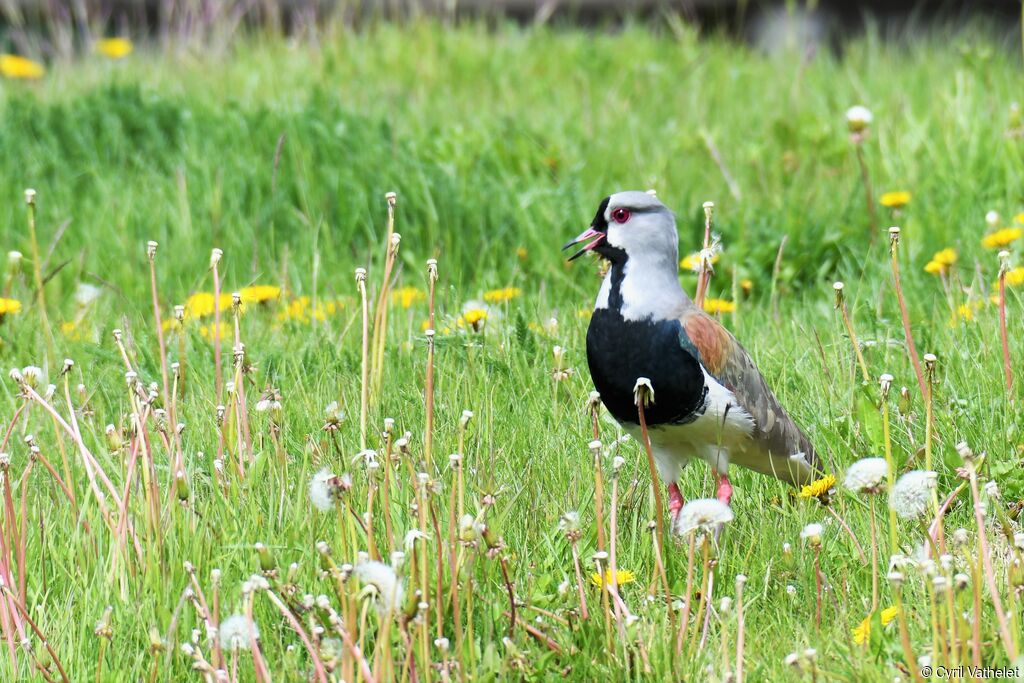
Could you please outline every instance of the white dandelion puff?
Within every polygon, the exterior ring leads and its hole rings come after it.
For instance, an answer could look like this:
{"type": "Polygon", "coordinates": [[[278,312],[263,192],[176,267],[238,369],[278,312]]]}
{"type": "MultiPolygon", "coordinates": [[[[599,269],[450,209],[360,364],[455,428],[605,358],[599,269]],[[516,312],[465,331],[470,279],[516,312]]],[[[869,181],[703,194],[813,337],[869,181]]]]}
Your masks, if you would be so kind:
{"type": "Polygon", "coordinates": [[[364,585],[373,589],[370,593],[380,614],[395,613],[403,602],[404,590],[396,572],[391,566],[378,561],[363,561],[355,567],[353,573],[364,585]]]}
{"type": "Polygon", "coordinates": [[[862,132],[873,120],[873,114],[868,108],[862,105],[856,105],[849,108],[846,112],[846,117],[849,128],[853,132],[862,132]]]}
{"type": "Polygon", "coordinates": [[[805,526],[800,535],[801,539],[806,541],[812,545],[821,545],[822,540],[823,528],[821,524],[817,523],[812,523],[805,526]]]}
{"type": "Polygon", "coordinates": [[[255,624],[247,616],[240,614],[235,614],[223,620],[220,625],[219,632],[221,647],[228,650],[241,649],[251,649],[253,636],[259,639],[259,631],[255,624]]]}
{"type": "Polygon", "coordinates": [[[309,492],[310,500],[314,507],[319,510],[325,512],[332,510],[334,506],[334,497],[330,482],[335,476],[329,469],[324,468],[315,473],[309,484],[309,492]]]}
{"type": "Polygon", "coordinates": [[[937,475],[934,471],[914,470],[903,475],[895,484],[889,498],[890,506],[900,518],[913,519],[921,516],[927,511],[931,492],[935,489],[937,482],[937,475]]]}
{"type": "Polygon", "coordinates": [[[716,499],[696,499],[683,506],[676,519],[673,530],[679,535],[684,535],[694,531],[712,533],[716,532],[735,517],[728,505],[716,499]]]}
{"type": "Polygon", "coordinates": [[[857,493],[876,493],[881,490],[888,475],[888,464],[884,458],[873,457],[861,459],[855,462],[847,469],[844,480],[844,487],[857,493]]]}

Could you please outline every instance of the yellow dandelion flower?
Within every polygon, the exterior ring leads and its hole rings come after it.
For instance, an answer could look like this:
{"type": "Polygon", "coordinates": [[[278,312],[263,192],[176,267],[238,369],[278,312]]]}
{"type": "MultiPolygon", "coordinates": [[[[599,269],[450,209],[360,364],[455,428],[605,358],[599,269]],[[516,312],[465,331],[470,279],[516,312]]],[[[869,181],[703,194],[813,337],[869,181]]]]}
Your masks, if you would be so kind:
{"type": "Polygon", "coordinates": [[[924,268],[925,272],[936,275],[943,274],[947,274],[951,268],[958,260],[958,254],[954,248],[946,248],[935,253],[931,259],[924,268]]]}
{"type": "Polygon", "coordinates": [[[134,48],[132,41],[126,38],[120,37],[101,39],[96,43],[95,48],[98,53],[110,59],[117,60],[124,58],[132,52],[134,48]]]}
{"type": "MultiPolygon", "coordinates": [[[[185,305],[185,316],[191,318],[201,318],[214,315],[214,294],[206,292],[201,292],[190,295],[186,300],[185,305]]],[[[219,305],[221,312],[230,311],[232,304],[232,294],[223,292],[220,296],[219,305]]]]}
{"type": "Polygon", "coordinates": [[[86,339],[87,334],[83,328],[83,321],[79,320],[69,320],[61,323],[60,328],[61,334],[71,341],[81,341],[86,339]]]}
{"type": "Polygon", "coordinates": [[[264,303],[278,298],[281,292],[281,288],[273,285],[252,285],[250,286],[241,288],[239,291],[242,303],[264,303]]]}
{"type": "Polygon", "coordinates": [[[495,304],[503,303],[520,296],[522,292],[520,288],[514,287],[506,287],[504,288],[490,290],[484,293],[483,297],[485,302],[495,304]]]}
{"type": "Polygon", "coordinates": [[[520,261],[525,261],[528,255],[528,252],[526,248],[521,246],[516,249],[516,253],[517,257],[520,261]]]}
{"type": "Polygon", "coordinates": [[[723,299],[718,299],[712,298],[703,300],[703,307],[705,311],[713,315],[734,312],[736,308],[735,302],[723,299]]]}
{"type": "Polygon", "coordinates": [[[832,475],[827,475],[807,485],[803,486],[798,496],[801,498],[816,498],[820,499],[827,495],[835,486],[836,482],[836,478],[832,475]]]}
{"type": "Polygon", "coordinates": [[[1024,236],[1024,229],[1020,228],[1003,228],[987,235],[981,241],[982,246],[986,248],[999,248],[1007,246],[1024,236]]]}
{"type": "Polygon", "coordinates": [[[1024,213],[1018,213],[1013,217],[1013,221],[1016,223],[1020,224],[1024,224],[1024,213]]]}
{"type": "Polygon", "coordinates": [[[181,325],[177,319],[173,317],[163,318],[161,325],[162,331],[166,333],[172,331],[176,331],[180,329],[181,325]]]}
{"type": "Polygon", "coordinates": [[[425,300],[426,294],[420,288],[413,286],[404,286],[394,290],[391,294],[391,300],[392,304],[400,304],[403,309],[408,309],[415,303],[425,300]]]}
{"type": "MultiPolygon", "coordinates": [[[[700,252],[694,252],[684,257],[680,262],[680,268],[688,271],[699,272],[701,268],[701,256],[700,252]]],[[[712,265],[716,263],[720,260],[720,252],[715,252],[711,257],[710,262],[712,265]]]]}
{"type": "Polygon", "coordinates": [[[887,208],[899,209],[908,204],[911,198],[911,193],[907,191],[893,191],[882,194],[880,198],[880,203],[887,208]]]}
{"type": "Polygon", "coordinates": [[[487,309],[474,307],[475,308],[467,308],[457,320],[456,323],[458,327],[464,327],[469,326],[475,331],[479,331],[488,318],[488,313],[487,309]]]}
{"type": "Polygon", "coordinates": [[[578,308],[576,313],[578,318],[581,319],[589,320],[592,316],[593,311],[590,308],[582,307],[578,308]]]}
{"type": "Polygon", "coordinates": [[[975,319],[976,312],[980,310],[984,305],[984,301],[979,300],[973,302],[961,304],[951,314],[949,322],[949,327],[956,327],[962,321],[969,322],[975,319]]]}
{"type": "MultiPolygon", "coordinates": [[[[870,635],[871,621],[873,614],[869,614],[857,627],[852,630],[852,635],[854,643],[859,645],[865,643],[868,639],[870,635]]],[[[898,611],[895,605],[882,610],[880,614],[882,626],[885,626],[892,622],[898,615],[898,611]]]]}
{"type": "Polygon", "coordinates": [[[753,287],[753,281],[749,278],[743,278],[739,283],[740,288],[744,293],[749,295],[752,291],[753,287]]]}
{"type": "Polygon", "coordinates": [[[21,56],[8,54],[0,54],[0,75],[7,78],[18,79],[37,79],[42,78],[45,74],[45,67],[39,63],[21,56]]]}
{"type": "Polygon", "coordinates": [[[22,308],[21,302],[17,300],[6,298],[0,298],[0,316],[11,314],[19,313],[22,308]]]}
{"type": "MultiPolygon", "coordinates": [[[[1024,267],[1017,267],[1007,271],[1005,278],[1006,286],[1015,286],[1024,285],[1024,267]]],[[[996,286],[998,286],[998,282],[997,280],[996,286]]]]}
{"type": "MultiPolygon", "coordinates": [[[[599,573],[595,572],[590,575],[590,580],[593,585],[600,587],[604,585],[610,585],[612,581],[612,571],[609,569],[605,571],[603,578],[599,573]]],[[[615,573],[616,585],[621,585],[635,581],[635,576],[633,572],[628,570],[620,569],[615,573]]]]}
{"type": "MultiPolygon", "coordinates": [[[[214,322],[199,326],[199,333],[204,339],[212,341],[214,337],[217,328],[214,322]]],[[[233,338],[233,328],[227,321],[221,321],[220,326],[220,338],[223,343],[233,338]]]]}

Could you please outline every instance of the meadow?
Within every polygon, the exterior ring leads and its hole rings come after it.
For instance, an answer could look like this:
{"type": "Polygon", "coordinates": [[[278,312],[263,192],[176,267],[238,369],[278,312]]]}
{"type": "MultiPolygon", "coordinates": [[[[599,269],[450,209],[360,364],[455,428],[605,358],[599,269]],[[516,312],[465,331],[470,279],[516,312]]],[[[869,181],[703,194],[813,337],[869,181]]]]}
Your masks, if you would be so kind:
{"type": "MultiPolygon", "coordinates": [[[[0,246],[8,255],[0,304],[0,430],[0,680],[513,680],[864,681],[922,680],[921,666],[1019,662],[1024,540],[1017,517],[1024,500],[1021,321],[1024,286],[1024,123],[1019,112],[1021,47],[981,25],[885,41],[872,29],[841,52],[764,54],[672,21],[605,31],[467,24],[454,28],[425,20],[351,30],[336,25],[305,41],[254,32],[225,47],[141,45],[117,59],[94,53],[48,64],[37,79],[0,79],[0,246]],[[835,475],[801,491],[750,473],[734,472],[733,518],[720,533],[659,534],[645,446],[627,438],[592,398],[583,341],[601,267],[587,258],[568,265],[558,248],[587,225],[602,197],[621,189],[651,189],[677,213],[684,287],[693,293],[699,272],[714,267],[706,306],[738,336],[835,475]],[[888,475],[868,486],[846,476],[853,462],[884,457],[888,475]],[[716,244],[702,255],[706,201],[713,201],[716,244]],[[846,118],[854,104],[873,113],[863,129],[846,118]]],[[[694,466],[681,489],[688,500],[714,496],[711,474],[694,466]]]]}

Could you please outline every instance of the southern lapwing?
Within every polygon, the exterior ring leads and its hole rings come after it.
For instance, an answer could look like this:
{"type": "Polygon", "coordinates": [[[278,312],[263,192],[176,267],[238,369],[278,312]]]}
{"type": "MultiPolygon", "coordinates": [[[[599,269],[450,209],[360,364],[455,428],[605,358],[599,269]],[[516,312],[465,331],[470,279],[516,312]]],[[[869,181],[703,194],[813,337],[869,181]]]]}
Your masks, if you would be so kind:
{"type": "Polygon", "coordinates": [[[654,196],[641,191],[625,191],[604,198],[589,228],[562,248],[584,243],[570,260],[592,250],[611,263],[599,291],[587,333],[587,358],[593,382],[607,410],[633,437],[641,438],[634,388],[639,377],[650,379],[654,401],[645,408],[645,418],[659,476],[669,485],[669,507],[674,522],[684,502],[678,484],[683,468],[695,457],[710,464],[716,478],[718,499],[729,504],[733,491],[727,472],[730,462],[796,485],[810,483],[820,469],[812,444],[779,403],[747,352],[726,328],[695,305],[681,287],[678,274],[678,236],[673,213],[654,196]]]}

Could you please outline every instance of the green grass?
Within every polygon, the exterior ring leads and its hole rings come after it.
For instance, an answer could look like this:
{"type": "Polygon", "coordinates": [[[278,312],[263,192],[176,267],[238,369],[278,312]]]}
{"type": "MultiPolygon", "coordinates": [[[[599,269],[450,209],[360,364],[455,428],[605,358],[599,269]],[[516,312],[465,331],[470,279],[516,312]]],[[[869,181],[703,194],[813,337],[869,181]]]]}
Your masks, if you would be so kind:
{"type": "MultiPolygon", "coordinates": [[[[26,532],[26,604],[74,680],[93,680],[102,644],[92,630],[109,604],[113,634],[102,669],[104,680],[188,678],[191,662],[178,648],[202,622],[182,596],[189,561],[209,598],[213,568],[222,570],[222,615],[239,610],[242,581],[261,568],[254,543],[266,543],[276,559],[278,592],[335,596],[314,545],[327,540],[339,565],[357,558],[342,548],[337,517],[311,508],[307,482],[321,466],[353,474],[355,509],[365,510],[366,470],[358,463],[361,341],[354,268],[369,267],[371,300],[380,287],[387,191],[398,191],[399,284],[426,288],[425,259],[439,259],[438,310],[442,328],[487,289],[515,285],[523,294],[494,310],[484,333],[440,334],[437,339],[437,413],[432,462],[423,462],[426,303],[391,307],[383,388],[370,407],[371,449],[386,416],[411,435],[411,454],[399,461],[391,509],[398,540],[416,524],[406,460],[440,482],[434,509],[446,525],[460,414],[474,410],[464,449],[469,510],[491,495],[486,521],[500,534],[523,617],[558,643],[564,654],[553,654],[520,627],[505,646],[507,599],[498,560],[468,547],[460,596],[473,596],[474,641],[452,655],[463,673],[482,679],[722,679],[722,646],[735,647],[736,616],[713,619],[702,651],[674,658],[663,604],[644,600],[654,565],[648,522],[653,514],[645,454],[636,442],[623,444],[617,565],[637,573],[622,597],[642,619],[608,649],[598,590],[587,586],[591,620],[579,622],[574,590],[561,597],[557,587],[574,574],[570,546],[556,526],[564,511],[581,511],[585,572],[596,547],[584,318],[599,285],[590,262],[566,268],[557,247],[587,224],[601,198],[616,189],[651,188],[678,213],[682,252],[700,247],[703,201],[713,200],[725,250],[712,285],[714,295],[732,299],[733,280],[752,279],[752,292],[726,320],[835,472],[883,449],[875,384],[862,388],[849,341],[833,308],[832,280],[842,279],[871,375],[894,374],[892,448],[901,470],[923,465],[924,409],[907,356],[883,236],[871,242],[862,184],[843,116],[848,106],[863,102],[876,114],[865,149],[874,191],[909,189],[914,198],[898,218],[879,206],[881,224],[903,226],[900,260],[917,348],[938,354],[935,451],[941,499],[957,485],[958,441],[988,455],[983,477],[996,476],[1006,504],[1024,497],[1018,374],[1015,406],[1005,399],[996,307],[987,303],[998,262],[981,244],[987,209],[997,209],[1006,221],[1024,208],[1024,147],[1011,135],[1010,103],[1019,96],[1020,60],[1013,43],[997,44],[981,28],[888,45],[871,34],[835,55],[763,57],[731,42],[632,26],[614,32],[416,25],[327,32],[315,48],[274,38],[248,38],[225,54],[162,54],[143,49],[123,62],[57,63],[39,83],[3,83],[0,92],[0,247],[27,255],[10,286],[25,308],[0,324],[0,356],[7,367],[46,366],[64,416],[60,360],[75,359],[69,383],[85,441],[120,490],[126,479],[126,451],[109,453],[103,427],[127,428],[133,409],[111,330],[123,329],[131,363],[144,384],[161,380],[145,245],[158,240],[157,277],[163,317],[192,292],[210,291],[209,250],[222,247],[225,291],[258,282],[344,305],[318,324],[280,319],[284,302],[247,310],[240,323],[252,370],[245,385],[250,409],[267,386],[283,395],[276,431],[266,413],[249,411],[257,463],[244,479],[228,469],[226,489],[218,485],[212,462],[218,449],[212,346],[192,321],[183,334],[188,387],[178,409],[190,496],[185,506],[169,501],[170,460],[152,421],[147,426],[161,501],[161,546],[147,530],[143,489],[134,487],[129,510],[145,559],[125,562],[104,523],[73,445],[37,404],[21,412],[8,442],[13,508],[2,515],[8,542],[14,517],[26,532]],[[23,190],[37,189],[48,311],[56,343],[51,359],[34,295],[23,190]],[[38,462],[25,482],[28,433],[57,468],[67,453],[78,517],[38,462]],[[951,245],[961,256],[949,294],[923,267],[933,252],[951,245]],[[325,404],[337,400],[347,415],[333,440],[323,429],[325,404]],[[98,301],[79,309],[72,296],[82,281],[103,288],[98,301]],[[986,302],[970,320],[950,325],[951,309],[972,299],[986,302]],[[553,382],[555,344],[565,347],[569,379],[553,382]],[[898,412],[895,392],[911,386],[911,408],[898,412]],[[150,627],[163,636],[168,652],[151,654],[150,627]],[[710,151],[713,146],[735,183],[733,191],[710,151]],[[784,235],[787,239],[777,276],[772,271],[784,235]]],[[[852,644],[850,632],[870,612],[871,574],[838,524],[816,501],[791,500],[783,484],[737,472],[736,519],[721,536],[713,598],[733,596],[735,576],[747,574],[746,680],[796,679],[783,656],[813,646],[824,679],[892,681],[903,658],[895,625],[875,631],[867,649],[852,644]],[[813,556],[798,538],[805,523],[825,523],[823,624],[816,630],[813,556]]],[[[262,651],[276,680],[298,680],[311,670],[300,640],[264,597],[254,604],[262,651]]],[[[932,649],[926,581],[912,571],[904,593],[912,649],[919,656],[932,649]]],[[[869,517],[864,501],[840,490],[831,504],[867,548],[869,517]]],[[[1009,597],[1007,541],[998,525],[989,525],[1002,600],[1019,631],[1019,610],[1009,597]]],[[[956,552],[956,572],[979,554],[967,493],[952,507],[945,528],[970,528],[970,543],[956,552]]],[[[988,594],[981,623],[985,663],[1005,662],[988,594]]],[[[665,555],[673,594],[684,594],[686,542],[672,542],[665,555]]],[[[1024,365],[1019,289],[1009,295],[1010,347],[1016,367],[1024,365]]],[[[2,382],[0,425],[9,425],[23,401],[13,380],[2,382]]],[[[682,488],[687,499],[711,495],[711,476],[695,465],[682,488]]],[[[3,648],[0,667],[4,680],[32,676],[31,656],[21,651],[16,669],[3,648]]],[[[924,541],[918,525],[901,524],[899,540],[908,554],[924,541]]],[[[361,635],[372,652],[378,621],[371,611],[361,635]]],[[[167,337],[170,361],[179,360],[179,332],[167,337]]],[[[455,616],[448,610],[442,631],[454,642],[455,616]]],[[[253,679],[252,660],[243,652],[240,677],[253,679]]],[[[611,444],[618,427],[604,420],[601,439],[611,444]]],[[[882,605],[891,604],[882,552],[882,605]]],[[[375,518],[378,542],[385,547],[379,498],[375,518]]],[[[392,628],[396,661],[408,652],[392,628]]],[[[956,598],[969,611],[971,589],[956,598]]]]}

